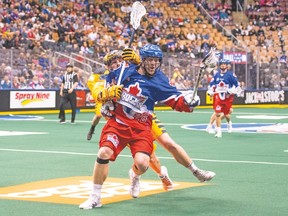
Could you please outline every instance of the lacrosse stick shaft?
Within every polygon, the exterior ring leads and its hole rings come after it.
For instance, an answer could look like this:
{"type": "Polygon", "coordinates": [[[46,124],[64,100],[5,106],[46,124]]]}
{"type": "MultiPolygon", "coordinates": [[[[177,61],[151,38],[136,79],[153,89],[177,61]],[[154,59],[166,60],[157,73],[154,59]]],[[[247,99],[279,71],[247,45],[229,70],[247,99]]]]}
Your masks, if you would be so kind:
{"type": "Polygon", "coordinates": [[[205,68],[201,68],[198,74],[196,82],[193,90],[193,94],[191,99],[191,103],[192,103],[197,93],[200,82],[202,75],[205,70],[205,68]]]}
{"type": "MultiPolygon", "coordinates": [[[[117,81],[117,85],[120,85],[121,84],[121,80],[123,75],[124,70],[125,70],[126,63],[127,62],[123,61],[121,69],[118,80],[117,81]]],[[[132,43],[134,39],[134,36],[136,31],[137,30],[133,29],[130,40],[129,41],[128,47],[130,48],[132,43]]]]}

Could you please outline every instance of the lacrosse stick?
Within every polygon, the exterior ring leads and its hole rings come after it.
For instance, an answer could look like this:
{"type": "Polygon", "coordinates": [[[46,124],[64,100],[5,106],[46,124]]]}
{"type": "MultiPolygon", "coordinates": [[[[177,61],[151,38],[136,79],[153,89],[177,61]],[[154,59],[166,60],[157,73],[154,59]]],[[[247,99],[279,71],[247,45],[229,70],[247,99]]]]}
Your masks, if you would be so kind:
{"type": "Polygon", "coordinates": [[[209,69],[212,70],[216,66],[219,59],[219,52],[217,52],[215,47],[211,47],[209,52],[208,53],[201,62],[200,67],[201,67],[199,72],[197,76],[196,82],[193,90],[193,94],[191,98],[191,102],[189,103],[192,103],[197,93],[199,85],[201,80],[202,74],[203,74],[205,70],[209,69]]]}
{"type": "MultiPolygon", "coordinates": [[[[128,46],[130,48],[132,43],[134,39],[134,36],[136,31],[140,25],[141,18],[146,14],[146,10],[144,6],[138,1],[137,1],[133,3],[131,12],[130,17],[130,23],[133,27],[133,28],[130,40],[128,46]]],[[[117,83],[117,85],[120,85],[123,73],[125,68],[126,62],[123,62],[122,66],[117,83]]]]}

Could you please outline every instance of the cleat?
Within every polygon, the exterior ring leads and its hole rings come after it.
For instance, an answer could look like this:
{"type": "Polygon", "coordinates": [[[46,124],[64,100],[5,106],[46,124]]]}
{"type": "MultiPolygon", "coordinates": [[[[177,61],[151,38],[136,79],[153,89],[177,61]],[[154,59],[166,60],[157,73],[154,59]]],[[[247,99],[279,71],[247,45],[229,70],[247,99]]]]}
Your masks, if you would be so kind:
{"type": "Polygon", "coordinates": [[[222,131],[218,131],[217,133],[216,131],[215,137],[217,138],[221,138],[222,136],[222,131]]]}
{"type": "Polygon", "coordinates": [[[215,132],[215,131],[211,125],[208,125],[206,129],[206,131],[210,134],[214,134],[215,132]]]}
{"type": "Polygon", "coordinates": [[[216,175],[215,173],[211,171],[207,171],[199,169],[197,170],[192,174],[201,182],[209,181],[216,175]]]}
{"type": "Polygon", "coordinates": [[[169,177],[167,168],[165,166],[161,166],[161,174],[164,174],[160,177],[159,175],[159,177],[162,182],[163,187],[165,191],[168,191],[173,189],[173,183],[171,179],[169,177]]]}
{"type": "Polygon", "coordinates": [[[129,191],[130,195],[134,198],[137,198],[139,196],[140,192],[140,181],[139,183],[140,176],[136,177],[135,178],[134,173],[132,169],[129,170],[129,174],[131,185],[129,191]]]}
{"type": "Polygon", "coordinates": [[[232,122],[230,120],[227,124],[227,132],[230,133],[232,132],[232,122]]]}
{"type": "Polygon", "coordinates": [[[87,199],[89,200],[87,200],[81,204],[79,206],[80,209],[89,210],[87,209],[97,208],[102,206],[100,197],[99,197],[94,194],[90,194],[89,198],[87,199]]]}
{"type": "Polygon", "coordinates": [[[71,121],[71,124],[76,124],[75,121],[71,121]]]}
{"type": "Polygon", "coordinates": [[[87,140],[91,140],[94,133],[94,131],[95,129],[90,128],[90,129],[87,135],[87,140]]]}
{"type": "Polygon", "coordinates": [[[60,120],[59,123],[62,124],[66,124],[66,121],[64,120],[60,120]]]}

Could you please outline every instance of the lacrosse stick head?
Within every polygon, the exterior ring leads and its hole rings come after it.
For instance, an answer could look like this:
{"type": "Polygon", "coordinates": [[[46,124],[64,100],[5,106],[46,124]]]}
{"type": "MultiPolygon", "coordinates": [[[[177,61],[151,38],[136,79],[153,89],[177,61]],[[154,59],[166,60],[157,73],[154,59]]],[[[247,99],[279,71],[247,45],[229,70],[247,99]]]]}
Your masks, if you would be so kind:
{"type": "Polygon", "coordinates": [[[202,61],[202,62],[207,69],[210,68],[214,68],[216,67],[219,60],[220,54],[220,52],[216,50],[216,48],[215,47],[211,47],[210,51],[207,54],[202,61]]]}
{"type": "Polygon", "coordinates": [[[141,18],[146,14],[146,10],[144,6],[138,1],[137,1],[133,3],[131,12],[130,17],[130,23],[136,31],[140,25],[141,18]]]}

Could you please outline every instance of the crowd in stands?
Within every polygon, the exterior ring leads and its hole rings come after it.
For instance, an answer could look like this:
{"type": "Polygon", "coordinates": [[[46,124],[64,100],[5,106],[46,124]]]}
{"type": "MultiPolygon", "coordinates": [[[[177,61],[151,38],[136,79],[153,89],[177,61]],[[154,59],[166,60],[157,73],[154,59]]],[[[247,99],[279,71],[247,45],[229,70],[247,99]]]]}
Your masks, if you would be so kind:
{"type": "MultiPolygon", "coordinates": [[[[5,51],[0,53],[1,64],[0,69],[1,88],[37,89],[52,88],[58,88],[65,69],[57,64],[51,64],[51,52],[76,53],[101,61],[106,53],[114,49],[122,49],[127,45],[132,30],[129,24],[130,20],[129,14],[133,0],[97,1],[97,3],[91,3],[87,0],[72,0],[68,1],[54,0],[18,0],[10,1],[0,0],[0,49],[5,51]],[[12,50],[13,56],[13,66],[10,61],[11,57],[8,50],[12,50]]],[[[158,44],[166,54],[172,54],[173,58],[177,57],[197,63],[209,50],[212,38],[209,33],[190,28],[184,28],[192,23],[199,24],[204,23],[203,16],[196,16],[192,21],[190,16],[182,16],[176,12],[170,16],[164,16],[168,12],[161,7],[156,7],[157,2],[152,0],[142,1],[149,13],[143,20],[133,43],[133,48],[138,49],[147,43],[158,44]]],[[[200,1],[192,0],[172,0],[170,1],[159,1],[168,5],[172,11],[179,11],[182,4],[193,4],[197,8],[200,4],[212,13],[213,10],[213,16],[216,21],[232,22],[231,1],[215,1],[215,4],[205,0],[200,1]]],[[[170,77],[171,83],[184,89],[193,87],[193,77],[190,70],[196,70],[192,67],[186,67],[187,63],[179,66],[179,62],[170,68],[171,63],[167,61],[169,65],[163,63],[163,69],[170,77]],[[178,71],[180,67],[182,72],[178,71]]],[[[205,88],[212,76],[206,73],[200,86],[205,88]]],[[[79,70],[80,88],[85,88],[85,79],[79,70]]],[[[243,28],[239,34],[243,35],[243,28]]],[[[253,22],[253,28],[257,25],[253,22]]]]}

